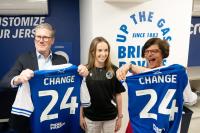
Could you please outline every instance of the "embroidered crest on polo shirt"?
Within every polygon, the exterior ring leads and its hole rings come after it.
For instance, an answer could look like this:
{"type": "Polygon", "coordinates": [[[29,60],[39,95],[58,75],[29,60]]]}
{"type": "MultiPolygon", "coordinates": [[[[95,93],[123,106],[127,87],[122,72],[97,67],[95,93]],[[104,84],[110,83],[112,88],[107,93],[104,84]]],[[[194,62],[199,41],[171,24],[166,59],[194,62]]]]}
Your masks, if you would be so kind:
{"type": "Polygon", "coordinates": [[[110,71],[109,70],[106,74],[106,78],[109,79],[111,79],[113,77],[113,73],[110,71]]]}
{"type": "Polygon", "coordinates": [[[92,77],[92,73],[90,73],[89,76],[92,77]]]}

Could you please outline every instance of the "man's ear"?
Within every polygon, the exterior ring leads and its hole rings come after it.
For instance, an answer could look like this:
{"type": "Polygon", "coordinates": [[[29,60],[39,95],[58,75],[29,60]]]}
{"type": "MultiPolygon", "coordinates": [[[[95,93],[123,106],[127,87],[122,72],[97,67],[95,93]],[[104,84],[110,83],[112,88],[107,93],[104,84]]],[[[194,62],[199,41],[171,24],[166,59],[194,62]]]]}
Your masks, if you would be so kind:
{"type": "Polygon", "coordinates": [[[54,44],[55,40],[55,38],[52,38],[52,46],[54,44]]]}

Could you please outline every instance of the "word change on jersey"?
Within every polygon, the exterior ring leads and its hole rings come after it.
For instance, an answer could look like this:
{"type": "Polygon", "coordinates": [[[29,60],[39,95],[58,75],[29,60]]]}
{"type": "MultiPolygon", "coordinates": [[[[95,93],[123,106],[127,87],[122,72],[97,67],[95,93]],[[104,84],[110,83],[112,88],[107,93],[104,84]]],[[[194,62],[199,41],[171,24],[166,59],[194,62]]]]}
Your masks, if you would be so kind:
{"type": "Polygon", "coordinates": [[[128,88],[128,95],[129,99],[128,106],[131,125],[134,133],[177,133],[182,114],[183,104],[183,92],[186,87],[188,83],[188,78],[184,67],[180,65],[175,64],[170,66],[153,69],[150,71],[134,75],[127,77],[126,81],[128,88]]]}

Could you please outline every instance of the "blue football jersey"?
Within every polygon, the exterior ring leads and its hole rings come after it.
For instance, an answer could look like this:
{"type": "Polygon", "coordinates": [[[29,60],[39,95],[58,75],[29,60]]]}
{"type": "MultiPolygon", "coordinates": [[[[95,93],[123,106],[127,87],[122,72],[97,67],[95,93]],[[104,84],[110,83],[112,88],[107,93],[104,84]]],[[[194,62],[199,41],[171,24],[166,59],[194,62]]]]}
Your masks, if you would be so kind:
{"type": "Polygon", "coordinates": [[[80,110],[80,88],[82,80],[77,71],[77,66],[72,66],[67,68],[52,70],[42,70],[34,72],[34,76],[29,82],[30,90],[30,100],[26,100],[31,102],[25,103],[24,99],[24,105],[18,105],[23,104],[16,100],[14,104],[13,103],[12,112],[14,114],[23,115],[31,118],[31,125],[33,133],[77,133],[82,132],[79,122],[80,110]]]}
{"type": "Polygon", "coordinates": [[[135,75],[127,77],[126,81],[128,88],[128,100],[129,98],[128,105],[129,115],[132,128],[134,133],[177,133],[181,119],[183,106],[183,92],[188,82],[188,78],[184,67],[180,65],[175,64],[170,66],[154,69],[150,71],[135,75]]]}

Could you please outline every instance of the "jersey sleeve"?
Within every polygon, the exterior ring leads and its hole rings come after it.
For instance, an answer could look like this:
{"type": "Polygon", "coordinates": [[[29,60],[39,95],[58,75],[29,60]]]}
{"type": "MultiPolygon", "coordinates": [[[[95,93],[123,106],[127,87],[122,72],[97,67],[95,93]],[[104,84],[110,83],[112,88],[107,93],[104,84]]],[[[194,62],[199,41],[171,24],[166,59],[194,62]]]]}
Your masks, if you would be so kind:
{"type": "Polygon", "coordinates": [[[185,104],[190,106],[195,104],[197,101],[197,94],[193,92],[192,91],[190,86],[189,79],[188,82],[183,94],[184,102],[185,104]]]}
{"type": "Polygon", "coordinates": [[[80,92],[81,106],[84,107],[89,107],[91,104],[89,92],[86,84],[86,80],[84,77],[81,84],[80,92]]]}
{"type": "Polygon", "coordinates": [[[14,103],[13,103],[11,112],[12,114],[21,115],[26,117],[30,117],[34,109],[33,104],[31,99],[30,88],[28,81],[27,83],[25,83],[20,86],[19,86],[16,96],[14,103]]]}

